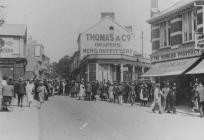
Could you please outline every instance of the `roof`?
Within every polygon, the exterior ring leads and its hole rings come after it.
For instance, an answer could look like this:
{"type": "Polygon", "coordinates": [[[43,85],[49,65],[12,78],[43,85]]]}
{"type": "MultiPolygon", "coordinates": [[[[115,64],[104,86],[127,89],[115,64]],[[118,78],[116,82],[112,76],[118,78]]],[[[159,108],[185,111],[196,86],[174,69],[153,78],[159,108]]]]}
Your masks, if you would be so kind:
{"type": "Polygon", "coordinates": [[[22,24],[4,24],[0,26],[0,35],[11,36],[25,36],[26,34],[26,29],[27,29],[26,25],[22,24]]]}
{"type": "MultiPolygon", "coordinates": [[[[181,9],[185,8],[189,6],[192,6],[193,5],[195,1],[199,1],[197,0],[182,0],[176,3],[170,7],[156,14],[150,19],[146,22],[151,23],[160,19],[161,18],[166,17],[173,14],[179,10],[183,10],[181,9]]],[[[199,0],[201,1],[202,1],[204,0],[199,0]]]]}
{"type": "Polygon", "coordinates": [[[128,33],[134,36],[136,36],[134,34],[124,27],[118,23],[113,19],[110,17],[107,16],[105,17],[96,24],[93,26],[89,28],[89,29],[84,32],[78,35],[80,36],[80,35],[85,33],[94,28],[105,20],[108,20],[117,25],[127,32],[128,33]]]}
{"type": "Polygon", "coordinates": [[[186,73],[189,74],[203,74],[204,72],[204,60],[202,60],[198,65],[188,72],[186,73]]]}

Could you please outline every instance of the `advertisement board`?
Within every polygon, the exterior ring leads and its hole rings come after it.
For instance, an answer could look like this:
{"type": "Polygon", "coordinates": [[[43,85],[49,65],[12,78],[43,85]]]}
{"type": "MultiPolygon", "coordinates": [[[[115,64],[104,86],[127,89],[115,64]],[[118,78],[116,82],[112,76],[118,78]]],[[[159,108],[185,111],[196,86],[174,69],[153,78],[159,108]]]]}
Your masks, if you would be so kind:
{"type": "Polygon", "coordinates": [[[0,40],[0,58],[14,58],[19,56],[20,54],[20,39],[14,38],[7,38],[1,37],[0,40]]]}
{"type": "Polygon", "coordinates": [[[112,22],[107,19],[107,20],[102,21],[102,22],[93,28],[82,34],[81,33],[80,44],[80,57],[82,60],[85,56],[93,54],[105,54],[109,55],[122,54],[130,56],[135,56],[133,55],[138,54],[137,49],[135,37],[133,34],[127,31],[123,27],[116,24],[112,22]]]}

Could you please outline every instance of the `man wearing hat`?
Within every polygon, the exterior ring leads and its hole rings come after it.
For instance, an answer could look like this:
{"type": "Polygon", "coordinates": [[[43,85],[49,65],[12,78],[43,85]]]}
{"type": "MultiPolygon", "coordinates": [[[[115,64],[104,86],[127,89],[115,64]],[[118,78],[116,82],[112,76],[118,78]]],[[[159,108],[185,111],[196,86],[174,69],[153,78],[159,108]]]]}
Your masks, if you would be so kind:
{"type": "Polygon", "coordinates": [[[23,99],[25,94],[26,96],[26,84],[21,77],[20,79],[19,77],[19,81],[15,84],[14,91],[18,96],[18,106],[21,106],[22,108],[23,104],[23,99]]]}
{"type": "Polygon", "coordinates": [[[168,107],[167,105],[168,108],[167,109],[168,113],[171,113],[171,110],[175,115],[176,111],[176,106],[175,108],[176,102],[176,93],[177,95],[176,87],[176,83],[173,83],[173,84],[170,90],[168,95],[167,96],[168,107]]]}
{"type": "Polygon", "coordinates": [[[163,108],[164,111],[168,110],[167,109],[167,97],[170,90],[169,86],[169,82],[166,82],[165,86],[162,88],[162,92],[164,96],[162,96],[161,100],[161,104],[163,108]]]}

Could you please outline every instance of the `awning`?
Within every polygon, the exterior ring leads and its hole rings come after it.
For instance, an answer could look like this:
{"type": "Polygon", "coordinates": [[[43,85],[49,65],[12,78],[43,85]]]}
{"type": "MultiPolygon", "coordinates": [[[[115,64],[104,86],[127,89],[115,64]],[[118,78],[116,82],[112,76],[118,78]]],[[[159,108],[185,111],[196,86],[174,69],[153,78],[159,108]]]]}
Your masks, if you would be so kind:
{"type": "Polygon", "coordinates": [[[188,72],[185,74],[200,74],[204,73],[204,60],[202,60],[198,65],[188,72]]]}
{"type": "Polygon", "coordinates": [[[152,66],[152,68],[143,75],[141,76],[144,77],[158,77],[165,76],[180,75],[182,74],[192,66],[199,58],[197,57],[195,58],[183,59],[171,61],[166,62],[156,63],[156,64],[152,66]]]}

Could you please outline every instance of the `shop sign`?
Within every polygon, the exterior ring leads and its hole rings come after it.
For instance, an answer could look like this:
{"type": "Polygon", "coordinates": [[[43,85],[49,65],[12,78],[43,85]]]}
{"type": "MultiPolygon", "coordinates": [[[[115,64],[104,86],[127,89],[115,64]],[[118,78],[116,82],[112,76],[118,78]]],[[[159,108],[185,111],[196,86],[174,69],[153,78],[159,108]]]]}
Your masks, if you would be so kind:
{"type": "Polygon", "coordinates": [[[198,32],[195,36],[195,49],[204,49],[204,34],[198,34],[198,32]]]}
{"type": "Polygon", "coordinates": [[[204,6],[204,1],[196,1],[194,4],[194,6],[204,6]]]}
{"type": "Polygon", "coordinates": [[[153,62],[157,62],[161,61],[170,60],[184,58],[190,57],[197,56],[201,54],[201,51],[197,50],[193,48],[189,49],[188,49],[177,51],[172,52],[168,53],[168,52],[164,54],[161,54],[156,56],[152,56],[151,58],[153,62]]]}
{"type": "Polygon", "coordinates": [[[120,55],[122,54],[128,56],[135,56],[135,54],[138,54],[138,49],[136,41],[134,35],[128,32],[120,26],[108,20],[103,20],[102,22],[93,28],[92,28],[86,32],[82,33],[80,36],[79,44],[80,54],[80,58],[82,58],[82,59],[88,55],[94,54],[113,55],[120,55]],[[110,27],[114,27],[113,29],[110,27]]]}
{"type": "Polygon", "coordinates": [[[88,33],[84,35],[84,40],[82,46],[87,46],[81,48],[82,54],[82,56],[85,56],[91,54],[122,54],[126,55],[133,56],[136,54],[138,54],[138,52],[133,49],[135,49],[133,45],[134,45],[134,41],[133,37],[129,34],[108,34],[94,34],[88,33]]]}

